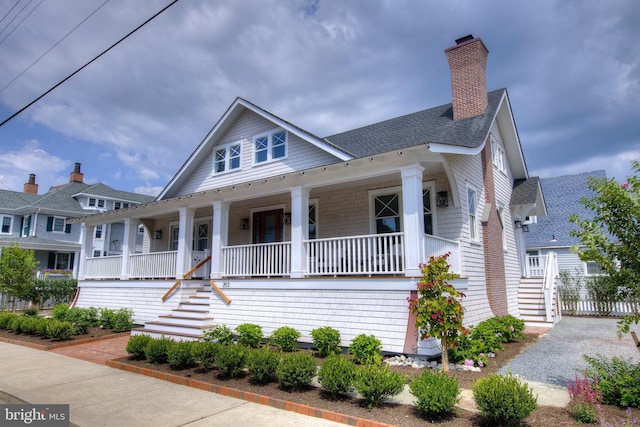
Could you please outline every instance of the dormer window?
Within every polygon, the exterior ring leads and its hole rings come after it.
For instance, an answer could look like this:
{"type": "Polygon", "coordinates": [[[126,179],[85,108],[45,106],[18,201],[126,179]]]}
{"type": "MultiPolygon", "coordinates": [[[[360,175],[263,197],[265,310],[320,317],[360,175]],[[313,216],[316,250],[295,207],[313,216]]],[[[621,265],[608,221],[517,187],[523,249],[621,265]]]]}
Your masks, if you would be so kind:
{"type": "Polygon", "coordinates": [[[253,140],[254,144],[254,164],[260,164],[287,157],[287,133],[283,130],[276,130],[268,133],[262,134],[255,136],[253,140]]]}
{"type": "Polygon", "coordinates": [[[89,198],[88,202],[88,206],[91,207],[95,207],[96,205],[96,199],[94,198],[89,198]]]}
{"type": "Polygon", "coordinates": [[[241,167],[241,143],[231,143],[216,148],[214,152],[214,173],[218,174],[238,169],[241,167]]]}
{"type": "Polygon", "coordinates": [[[494,166],[500,170],[501,172],[506,173],[506,167],[505,154],[504,150],[496,140],[492,136],[491,140],[492,144],[492,152],[493,162],[494,166]]]}

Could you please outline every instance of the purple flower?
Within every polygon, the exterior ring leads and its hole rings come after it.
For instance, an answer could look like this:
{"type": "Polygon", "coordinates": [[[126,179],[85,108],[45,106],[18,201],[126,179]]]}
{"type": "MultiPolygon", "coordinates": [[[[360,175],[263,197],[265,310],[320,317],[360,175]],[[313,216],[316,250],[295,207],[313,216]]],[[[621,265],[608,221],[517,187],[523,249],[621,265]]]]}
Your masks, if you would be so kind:
{"type": "Polygon", "coordinates": [[[481,361],[478,362],[479,367],[484,367],[484,363],[481,361]]]}
{"type": "Polygon", "coordinates": [[[466,359],[464,363],[467,366],[474,366],[475,364],[473,360],[467,359],[466,359]]]}
{"type": "Polygon", "coordinates": [[[624,183],[621,183],[621,188],[626,190],[629,186],[630,185],[626,182],[622,182],[624,183]]]}

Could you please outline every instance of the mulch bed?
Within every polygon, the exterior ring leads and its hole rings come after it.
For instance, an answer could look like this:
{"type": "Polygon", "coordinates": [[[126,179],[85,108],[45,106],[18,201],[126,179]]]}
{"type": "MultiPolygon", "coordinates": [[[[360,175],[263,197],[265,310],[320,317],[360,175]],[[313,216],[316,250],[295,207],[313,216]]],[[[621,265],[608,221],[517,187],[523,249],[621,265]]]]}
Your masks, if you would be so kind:
{"type": "Polygon", "coordinates": [[[76,335],[67,340],[55,340],[33,335],[21,334],[17,334],[10,330],[0,330],[0,342],[4,342],[18,344],[41,350],[48,350],[80,344],[83,344],[123,336],[130,335],[130,332],[117,333],[111,330],[107,330],[96,327],[90,327],[87,334],[76,335]]]}

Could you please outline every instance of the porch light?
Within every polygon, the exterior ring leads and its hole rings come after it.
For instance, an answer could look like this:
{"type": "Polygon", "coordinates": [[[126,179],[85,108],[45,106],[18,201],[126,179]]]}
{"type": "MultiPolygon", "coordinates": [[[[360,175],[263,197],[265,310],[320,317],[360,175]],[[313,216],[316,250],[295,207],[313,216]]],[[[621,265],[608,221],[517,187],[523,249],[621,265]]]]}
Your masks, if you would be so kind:
{"type": "Polygon", "coordinates": [[[515,227],[516,229],[520,229],[523,228],[523,225],[521,220],[515,220],[515,227]]]}
{"type": "Polygon", "coordinates": [[[291,214],[289,213],[283,213],[282,220],[283,224],[290,224],[291,222],[291,214]]]}
{"type": "Polygon", "coordinates": [[[240,220],[240,230],[247,230],[249,227],[249,219],[247,218],[243,218],[241,219],[240,220]]]}
{"type": "Polygon", "coordinates": [[[155,240],[161,240],[162,238],[162,230],[157,230],[154,232],[154,236],[153,236],[155,240]]]}
{"type": "Polygon", "coordinates": [[[448,205],[448,193],[445,191],[439,191],[441,192],[437,192],[437,206],[440,207],[447,207],[448,205]]]}

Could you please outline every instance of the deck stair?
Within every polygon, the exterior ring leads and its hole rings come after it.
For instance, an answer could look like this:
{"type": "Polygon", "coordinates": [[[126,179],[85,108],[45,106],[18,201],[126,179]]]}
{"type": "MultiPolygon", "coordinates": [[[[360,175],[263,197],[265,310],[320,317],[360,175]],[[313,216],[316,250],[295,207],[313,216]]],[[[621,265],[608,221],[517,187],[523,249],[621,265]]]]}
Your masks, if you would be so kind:
{"type": "Polygon", "coordinates": [[[552,319],[548,320],[546,315],[544,294],[542,289],[543,281],[543,277],[536,277],[532,278],[521,278],[518,294],[518,301],[521,318],[525,321],[525,326],[533,326],[552,327],[559,319],[558,313],[557,290],[554,292],[552,308],[552,319]]]}
{"type": "Polygon", "coordinates": [[[198,287],[189,289],[187,298],[183,297],[183,301],[174,309],[168,314],[160,315],[157,321],[152,321],[146,322],[143,328],[139,328],[132,330],[132,335],[138,335],[145,334],[155,338],[163,336],[171,338],[177,341],[196,341],[201,340],[203,332],[214,327],[214,320],[210,315],[210,297],[212,290],[208,282],[203,282],[198,287]]]}

